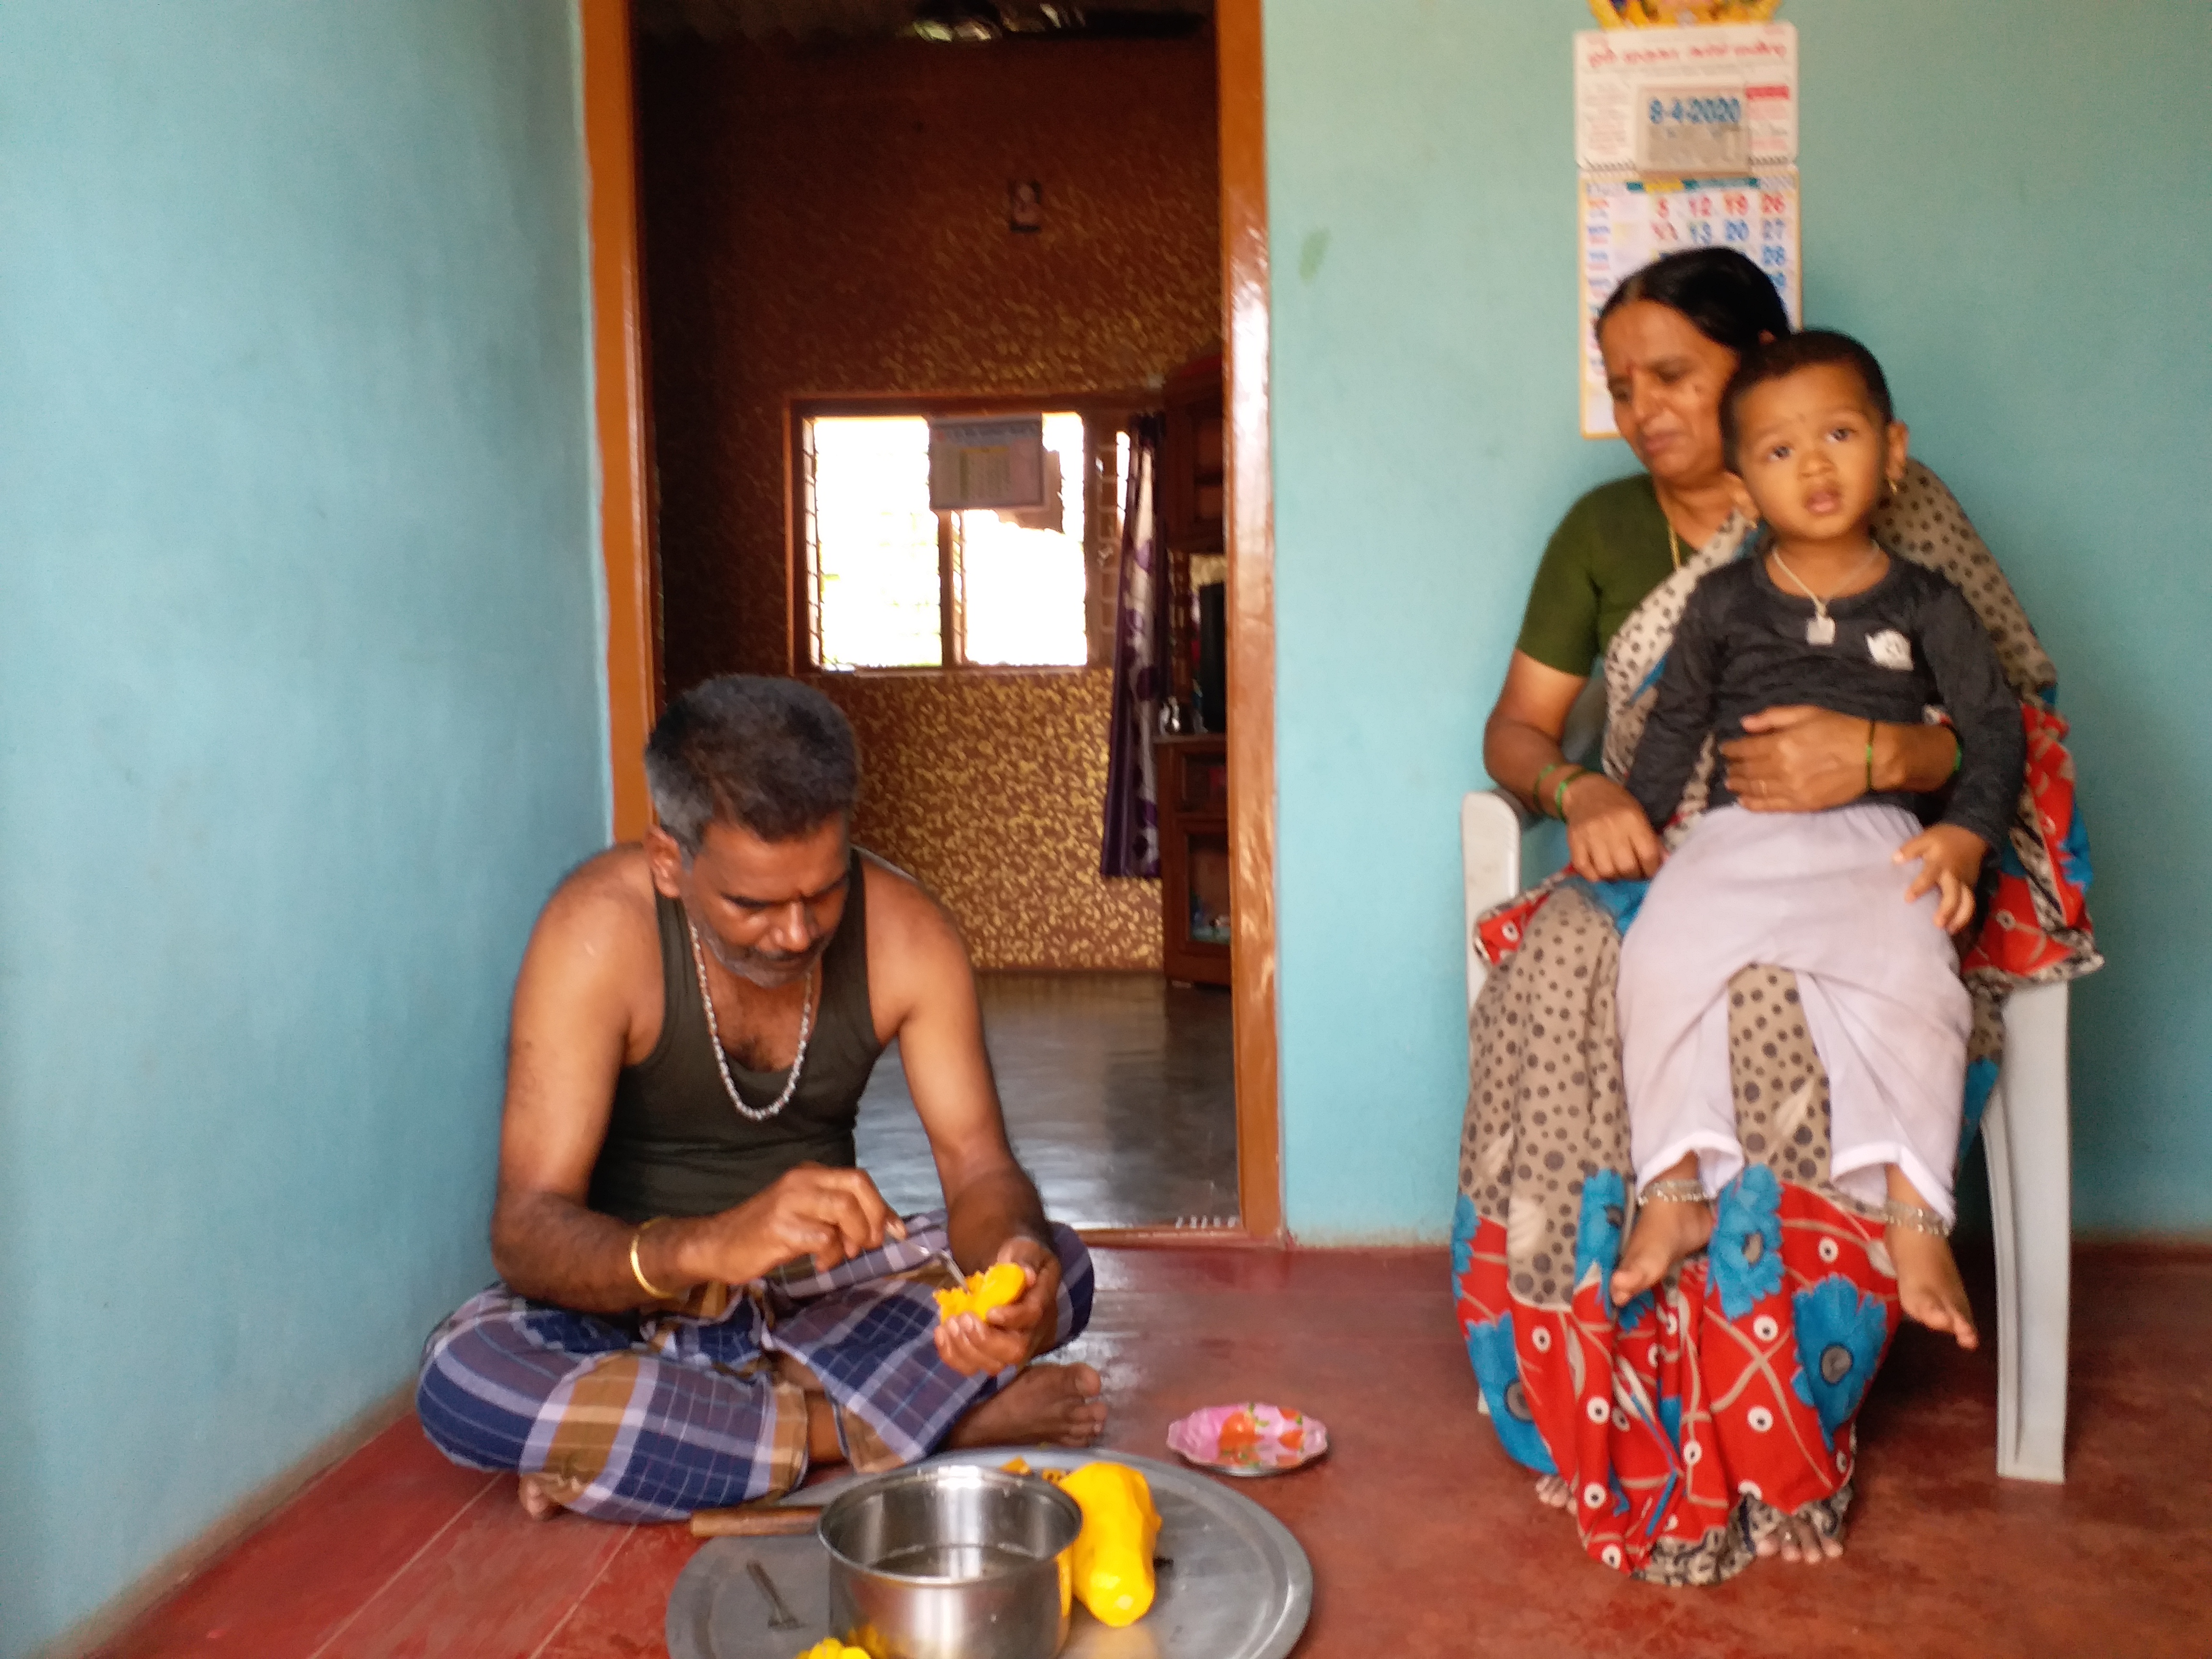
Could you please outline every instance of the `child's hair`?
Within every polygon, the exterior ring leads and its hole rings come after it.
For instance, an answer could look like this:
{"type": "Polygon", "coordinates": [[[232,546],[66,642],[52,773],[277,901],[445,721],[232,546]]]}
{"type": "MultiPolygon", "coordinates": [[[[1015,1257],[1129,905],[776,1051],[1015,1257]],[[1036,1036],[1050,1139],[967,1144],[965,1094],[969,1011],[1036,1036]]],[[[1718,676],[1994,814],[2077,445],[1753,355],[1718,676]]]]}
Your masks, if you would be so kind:
{"type": "Polygon", "coordinates": [[[1739,430],[1736,413],[1742,398],[1754,387],[1815,366],[1845,366],[1855,371],[1862,381],[1869,401],[1885,427],[1894,418],[1892,399],[1883,372],[1871,352],[1856,339],[1832,331],[1810,330],[1774,339],[1746,353],[1723,392],[1720,409],[1724,459],[1732,471],[1735,469],[1739,430]]]}

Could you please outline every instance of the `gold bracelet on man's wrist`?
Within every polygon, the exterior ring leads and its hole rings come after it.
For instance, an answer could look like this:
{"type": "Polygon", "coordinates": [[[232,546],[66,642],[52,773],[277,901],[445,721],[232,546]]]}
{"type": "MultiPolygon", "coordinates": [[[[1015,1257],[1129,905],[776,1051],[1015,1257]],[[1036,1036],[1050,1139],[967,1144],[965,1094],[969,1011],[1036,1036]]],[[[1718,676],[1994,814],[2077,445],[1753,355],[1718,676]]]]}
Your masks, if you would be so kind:
{"type": "Polygon", "coordinates": [[[676,1300],[674,1293],[657,1287],[648,1279],[642,1268],[640,1259],[640,1245],[647,1231],[667,1218],[664,1217],[654,1217],[641,1224],[634,1231],[629,1250],[629,1263],[636,1284],[651,1298],[657,1301],[676,1300]]]}

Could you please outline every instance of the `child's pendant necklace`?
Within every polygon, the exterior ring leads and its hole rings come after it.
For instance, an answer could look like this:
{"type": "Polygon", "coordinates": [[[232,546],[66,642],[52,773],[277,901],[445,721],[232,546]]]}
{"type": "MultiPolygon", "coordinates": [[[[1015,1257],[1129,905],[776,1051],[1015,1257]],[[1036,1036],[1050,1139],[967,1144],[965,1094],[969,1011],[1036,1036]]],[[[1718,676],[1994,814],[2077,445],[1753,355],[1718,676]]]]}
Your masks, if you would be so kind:
{"type": "Polygon", "coordinates": [[[1826,595],[1817,594],[1790,568],[1777,550],[1771,552],[1776,564],[1813,604],[1816,615],[1806,624],[1807,642],[1817,646],[1832,645],[1836,636],[1836,625],[1827,611],[1827,600],[1851,583],[1877,554],[1880,549],[1870,547],[1864,556],[1826,595]]]}

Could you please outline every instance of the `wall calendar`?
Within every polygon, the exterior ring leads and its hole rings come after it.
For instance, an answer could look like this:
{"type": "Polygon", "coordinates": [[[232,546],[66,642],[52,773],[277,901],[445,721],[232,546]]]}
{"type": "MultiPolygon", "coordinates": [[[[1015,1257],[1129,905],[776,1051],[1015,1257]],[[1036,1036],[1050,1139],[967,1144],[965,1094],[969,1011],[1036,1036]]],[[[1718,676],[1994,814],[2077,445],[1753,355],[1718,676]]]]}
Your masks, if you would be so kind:
{"type": "Polygon", "coordinates": [[[1590,329],[1598,312],[1622,280],[1658,257],[1699,246],[1733,247],[1774,282],[1794,325],[1802,316],[1797,156],[1798,45],[1795,27],[1769,21],[1773,5],[1661,3],[1641,0],[1620,7],[1598,0],[1606,28],[1575,36],[1574,82],[1579,203],[1578,264],[1582,429],[1590,438],[1617,435],[1601,358],[1590,329]]]}
{"type": "Polygon", "coordinates": [[[1598,313],[1621,280],[1659,257],[1686,248],[1713,246],[1735,247],[1757,264],[1776,285],[1794,325],[1802,323],[1798,179],[1796,169],[1778,169],[1757,175],[1720,179],[1582,177],[1580,224],[1583,368],[1582,429],[1587,438],[1618,436],[1602,362],[1592,330],[1598,313]]]}

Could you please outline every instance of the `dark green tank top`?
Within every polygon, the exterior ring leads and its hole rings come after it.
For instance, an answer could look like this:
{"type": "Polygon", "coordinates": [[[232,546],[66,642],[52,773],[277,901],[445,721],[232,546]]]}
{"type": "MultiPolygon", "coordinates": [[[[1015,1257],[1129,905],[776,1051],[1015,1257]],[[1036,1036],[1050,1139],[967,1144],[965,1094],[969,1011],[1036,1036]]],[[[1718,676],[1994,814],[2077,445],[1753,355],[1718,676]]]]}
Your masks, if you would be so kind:
{"type": "MultiPolygon", "coordinates": [[[[865,865],[854,850],[843,916],[822,959],[820,1001],[798,1090],[777,1116],[761,1123],[734,1110],[714,1060],[684,913],[679,902],[656,894],[664,997],[663,1030],[651,1054],[618,1074],[607,1134],[593,1170],[588,1202],[592,1209],[635,1223],[659,1215],[690,1216],[715,1212],[744,1202],[802,1162],[848,1168],[855,1163],[854,1133],[860,1098],[882,1048],[876,1039],[868,993],[865,865]]],[[[763,1109],[781,1093],[788,1073],[750,1072],[728,1057],[730,1074],[748,1106],[763,1109]]]]}

